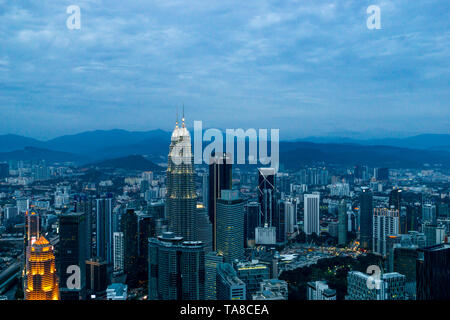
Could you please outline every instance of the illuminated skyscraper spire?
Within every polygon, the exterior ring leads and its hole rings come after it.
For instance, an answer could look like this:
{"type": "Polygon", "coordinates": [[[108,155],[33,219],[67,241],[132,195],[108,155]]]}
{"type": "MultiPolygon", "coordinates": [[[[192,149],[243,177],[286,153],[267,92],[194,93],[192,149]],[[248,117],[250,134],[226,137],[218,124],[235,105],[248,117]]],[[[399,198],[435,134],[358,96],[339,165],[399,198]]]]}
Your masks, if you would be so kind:
{"type": "Polygon", "coordinates": [[[186,241],[197,240],[195,225],[195,214],[197,197],[196,197],[194,181],[193,158],[190,134],[185,125],[184,120],[184,107],[181,129],[177,124],[172,134],[168,157],[167,180],[167,191],[166,198],[167,214],[169,222],[169,229],[178,236],[182,236],[186,241]]]}

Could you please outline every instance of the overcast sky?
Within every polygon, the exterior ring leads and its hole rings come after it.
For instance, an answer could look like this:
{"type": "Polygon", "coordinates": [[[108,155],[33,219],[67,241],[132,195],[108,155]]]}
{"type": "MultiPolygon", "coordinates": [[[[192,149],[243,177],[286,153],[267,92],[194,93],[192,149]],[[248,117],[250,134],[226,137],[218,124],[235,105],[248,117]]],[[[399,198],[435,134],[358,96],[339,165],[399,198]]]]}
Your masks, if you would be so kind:
{"type": "Polygon", "coordinates": [[[228,128],[280,128],[281,139],[311,136],[334,135],[365,138],[370,137],[406,136],[421,133],[450,133],[450,2],[446,0],[334,0],[291,0],[277,1],[255,0],[38,0],[0,0],[0,134],[13,133],[44,139],[88,130],[116,128],[139,131],[160,128],[168,131],[173,128],[177,106],[185,104],[188,125],[192,127],[192,120],[203,120],[203,127],[228,128]],[[68,5],[78,5],[81,9],[81,30],[69,30],[66,25],[68,5]],[[379,5],[381,12],[381,30],[369,30],[366,25],[368,5],[379,5]]]}

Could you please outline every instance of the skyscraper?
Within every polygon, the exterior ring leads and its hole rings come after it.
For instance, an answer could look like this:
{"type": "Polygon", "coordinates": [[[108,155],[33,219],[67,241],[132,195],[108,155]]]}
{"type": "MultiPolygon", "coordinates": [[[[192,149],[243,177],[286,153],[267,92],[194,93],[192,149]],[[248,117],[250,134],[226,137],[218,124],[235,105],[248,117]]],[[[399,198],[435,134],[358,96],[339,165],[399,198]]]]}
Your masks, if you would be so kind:
{"type": "Polygon", "coordinates": [[[101,295],[105,295],[107,287],[109,283],[108,272],[108,263],[97,258],[93,258],[86,261],[86,290],[89,297],[101,295]]]}
{"type": "Polygon", "coordinates": [[[138,220],[134,209],[127,209],[126,212],[122,218],[122,227],[124,238],[124,271],[127,275],[127,281],[130,281],[131,286],[137,284],[137,276],[138,242],[138,220]]]}
{"type": "Polygon", "coordinates": [[[347,211],[347,205],[345,200],[342,200],[339,206],[338,211],[338,244],[341,245],[345,245],[347,241],[348,220],[347,211]]]}
{"type": "Polygon", "coordinates": [[[237,259],[239,260],[243,258],[244,248],[244,203],[243,199],[239,198],[238,191],[236,190],[221,190],[221,196],[217,201],[217,218],[216,222],[217,226],[217,241],[216,246],[219,253],[223,255],[224,261],[230,263],[237,259]]]}
{"type": "Polygon", "coordinates": [[[38,213],[34,211],[27,211],[25,215],[25,228],[26,228],[25,232],[26,238],[26,246],[33,244],[40,236],[40,217],[38,213]]]}
{"type": "Polygon", "coordinates": [[[400,210],[401,209],[402,197],[402,190],[397,188],[395,188],[390,192],[389,197],[389,207],[394,206],[394,209],[400,210]]]}
{"type": "Polygon", "coordinates": [[[113,232],[112,225],[113,227],[112,218],[112,198],[105,198],[101,199],[96,199],[96,247],[97,255],[101,260],[105,260],[107,263],[112,263],[112,240],[113,232]]]}
{"type": "Polygon", "coordinates": [[[244,226],[244,243],[246,247],[251,247],[255,245],[255,238],[256,240],[255,232],[256,228],[261,225],[260,206],[258,202],[253,201],[245,204],[244,209],[245,207],[244,226]]]}
{"type": "Polygon", "coordinates": [[[88,259],[95,255],[93,252],[93,243],[92,239],[93,235],[93,221],[95,221],[93,206],[93,196],[87,195],[82,194],[75,197],[75,205],[74,212],[85,212],[85,222],[86,230],[85,234],[86,238],[86,243],[85,247],[86,251],[86,259],[88,259]]]}
{"type": "Polygon", "coordinates": [[[85,214],[81,212],[72,212],[70,213],[62,214],[59,219],[59,230],[60,240],[58,246],[58,261],[57,259],[58,270],[60,277],[60,286],[61,300],[83,300],[85,297],[85,279],[86,241],[86,224],[85,214]],[[76,288],[68,287],[67,280],[73,273],[67,273],[69,267],[74,265],[79,266],[80,270],[80,287],[76,288]]]}
{"type": "Polygon", "coordinates": [[[202,202],[207,212],[208,212],[208,206],[209,198],[208,194],[209,192],[209,184],[208,180],[209,178],[209,174],[205,172],[205,173],[202,174],[202,202]]]}
{"type": "Polygon", "coordinates": [[[367,249],[371,249],[372,245],[373,223],[373,199],[372,192],[367,188],[362,188],[362,192],[360,196],[360,243],[362,248],[367,249]]]}
{"type": "Polygon", "coordinates": [[[437,219],[436,212],[436,206],[432,204],[424,204],[422,208],[422,221],[434,224],[436,224],[436,217],[437,219]]]}
{"type": "Polygon", "coordinates": [[[262,223],[266,226],[272,227],[273,220],[276,210],[277,203],[276,198],[276,181],[275,176],[276,170],[273,168],[258,168],[258,184],[257,188],[258,194],[258,201],[260,205],[262,219],[262,223]]]}
{"type": "Polygon", "coordinates": [[[389,272],[394,271],[406,276],[406,292],[408,300],[416,300],[416,261],[419,257],[418,253],[417,246],[411,245],[404,246],[402,244],[394,246],[393,254],[393,270],[389,270],[389,272]]]}
{"type": "Polygon", "coordinates": [[[123,236],[124,238],[123,232],[114,232],[113,237],[113,262],[114,272],[120,273],[124,271],[124,241],[123,236]]]}
{"type": "Polygon", "coordinates": [[[27,247],[26,258],[26,269],[24,285],[25,287],[25,300],[59,300],[59,289],[53,246],[42,236],[32,244],[27,247]]]}
{"type": "Polygon", "coordinates": [[[213,251],[213,235],[212,237],[213,228],[207,213],[203,204],[201,203],[197,203],[196,212],[197,239],[199,241],[203,241],[205,248],[205,252],[213,251]]]}
{"type": "Polygon", "coordinates": [[[168,223],[169,221],[169,230],[189,241],[197,240],[195,224],[195,212],[197,199],[194,182],[193,157],[191,146],[191,141],[190,134],[185,125],[183,116],[181,129],[177,122],[171,137],[168,159],[166,204],[168,223]]]}
{"type": "Polygon", "coordinates": [[[223,256],[219,255],[214,251],[206,253],[205,258],[205,300],[217,300],[217,275],[218,265],[223,262],[223,256]]]}
{"type": "Polygon", "coordinates": [[[198,241],[183,241],[183,237],[175,236],[173,232],[166,232],[161,237],[149,239],[149,300],[201,300],[205,298],[205,254],[203,244],[198,241]]]}
{"type": "Polygon", "coordinates": [[[424,223],[422,226],[422,230],[426,237],[426,246],[432,246],[446,242],[445,241],[445,230],[444,226],[440,226],[435,224],[428,223],[424,223]]]}
{"type": "Polygon", "coordinates": [[[222,190],[232,190],[232,167],[231,160],[229,155],[225,153],[219,155],[215,155],[210,158],[209,169],[209,178],[208,185],[209,189],[208,196],[208,212],[209,218],[212,224],[213,250],[217,250],[217,200],[221,195],[222,190]]]}
{"type": "Polygon", "coordinates": [[[373,251],[381,254],[386,257],[388,247],[387,246],[387,238],[399,235],[400,226],[399,211],[393,208],[389,209],[385,208],[375,208],[373,215],[373,251]]]}
{"type": "Polygon", "coordinates": [[[8,163],[0,163],[0,179],[3,179],[8,177],[9,175],[9,167],[8,163]]]}
{"type": "Polygon", "coordinates": [[[439,244],[434,246],[418,249],[418,250],[424,257],[417,259],[417,300],[450,300],[450,244],[439,244]]]}
{"type": "Polygon", "coordinates": [[[316,194],[304,194],[304,231],[307,235],[311,235],[312,233],[316,233],[316,235],[319,235],[320,231],[319,208],[320,200],[320,195],[316,194]]]}
{"type": "Polygon", "coordinates": [[[277,200],[277,209],[274,216],[273,224],[276,229],[276,242],[281,243],[286,243],[287,237],[289,222],[294,212],[294,205],[290,202],[286,200],[277,200]]]}

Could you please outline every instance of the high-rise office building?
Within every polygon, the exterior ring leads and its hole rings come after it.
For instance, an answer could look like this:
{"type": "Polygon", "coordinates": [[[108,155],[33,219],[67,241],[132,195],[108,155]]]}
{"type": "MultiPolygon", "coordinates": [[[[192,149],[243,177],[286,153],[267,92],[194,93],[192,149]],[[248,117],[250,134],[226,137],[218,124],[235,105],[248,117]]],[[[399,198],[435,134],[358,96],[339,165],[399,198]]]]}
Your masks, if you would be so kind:
{"type": "Polygon", "coordinates": [[[207,212],[209,212],[208,209],[209,195],[208,197],[209,189],[209,174],[205,172],[201,175],[202,179],[202,202],[207,212]]]}
{"type": "Polygon", "coordinates": [[[169,230],[189,241],[197,240],[195,224],[195,212],[197,200],[194,181],[193,156],[191,148],[191,139],[190,134],[185,125],[183,116],[181,128],[177,122],[171,137],[171,143],[169,148],[167,176],[166,211],[169,224],[169,230]]]}
{"type": "Polygon", "coordinates": [[[25,289],[24,291],[26,300],[59,300],[59,286],[55,263],[55,259],[53,246],[42,236],[27,247],[26,258],[26,270],[24,283],[25,289]]]}
{"type": "Polygon", "coordinates": [[[373,251],[381,254],[386,257],[387,251],[387,236],[398,236],[400,223],[399,214],[398,210],[391,208],[392,209],[382,208],[375,208],[373,215],[373,243],[372,245],[373,251]]]}
{"type": "Polygon", "coordinates": [[[18,212],[22,213],[26,213],[30,208],[30,199],[26,198],[20,198],[16,199],[16,206],[18,210],[18,212]]]}
{"type": "Polygon", "coordinates": [[[387,168],[374,168],[374,176],[377,181],[388,181],[389,179],[389,169],[387,168]]]}
{"type": "Polygon", "coordinates": [[[149,239],[149,300],[203,300],[205,297],[205,254],[203,244],[198,241],[183,241],[182,237],[177,236],[172,232],[166,232],[161,236],[149,239]]]}
{"type": "Polygon", "coordinates": [[[393,257],[393,270],[388,270],[391,272],[397,272],[406,276],[406,287],[405,289],[408,300],[416,300],[416,261],[419,257],[418,251],[418,247],[413,245],[404,245],[401,244],[394,246],[393,257]]]}
{"type": "Polygon", "coordinates": [[[85,300],[85,280],[86,238],[85,213],[81,212],[72,212],[63,214],[59,218],[59,232],[58,255],[57,265],[60,278],[60,292],[61,300],[85,300]],[[78,288],[68,283],[69,278],[72,274],[73,271],[69,270],[70,266],[74,266],[74,265],[79,267],[80,273],[80,284],[78,288]]]}
{"type": "Polygon", "coordinates": [[[320,194],[304,194],[304,232],[308,235],[315,233],[319,236],[320,230],[320,220],[319,216],[320,202],[320,194]]]}
{"type": "Polygon", "coordinates": [[[360,195],[360,230],[359,228],[360,236],[360,244],[362,248],[367,249],[372,249],[373,237],[373,196],[371,191],[367,188],[362,188],[362,191],[360,195]]]}
{"type": "Polygon", "coordinates": [[[212,251],[205,254],[205,300],[217,300],[217,268],[220,263],[223,263],[223,256],[219,255],[214,251],[212,251]]]}
{"type": "Polygon", "coordinates": [[[276,242],[281,243],[285,243],[287,240],[287,235],[291,226],[293,227],[293,216],[295,211],[295,207],[290,201],[286,200],[278,200],[277,205],[273,221],[273,224],[276,229],[276,242]]]}
{"type": "Polygon", "coordinates": [[[208,213],[212,226],[213,246],[213,250],[217,250],[217,199],[221,197],[221,190],[232,190],[232,162],[229,154],[224,153],[219,155],[214,155],[210,158],[209,165],[208,186],[209,190],[208,195],[208,213]]]}
{"type": "Polygon", "coordinates": [[[114,232],[113,237],[113,264],[114,272],[118,273],[122,273],[124,270],[124,236],[123,232],[114,232]]]}
{"type": "Polygon", "coordinates": [[[440,219],[450,218],[449,204],[445,203],[440,203],[436,205],[437,213],[437,217],[442,218],[440,219]]]}
{"type": "Polygon", "coordinates": [[[258,202],[253,201],[245,204],[244,207],[245,211],[244,220],[244,243],[246,247],[251,247],[255,245],[255,231],[257,227],[261,226],[260,206],[258,202]]]}
{"type": "Polygon", "coordinates": [[[389,197],[389,207],[393,207],[391,206],[395,207],[393,208],[400,211],[401,207],[402,199],[402,189],[395,188],[390,192],[389,197]]]}
{"type": "Polygon", "coordinates": [[[437,220],[436,211],[436,206],[432,204],[424,204],[422,208],[422,220],[423,222],[427,222],[432,224],[436,224],[436,218],[437,220]]]}
{"type": "Polygon", "coordinates": [[[450,300],[450,244],[446,243],[444,244],[439,244],[434,246],[417,249],[422,256],[417,261],[416,267],[417,273],[417,300],[450,300]]]}
{"type": "Polygon", "coordinates": [[[86,290],[88,298],[94,299],[100,296],[105,295],[107,287],[109,283],[108,268],[108,263],[105,261],[98,258],[92,258],[86,261],[86,290]]]}
{"type": "Polygon", "coordinates": [[[238,277],[236,272],[233,268],[231,264],[227,263],[220,263],[217,267],[217,300],[246,300],[246,286],[244,282],[238,277]]]}
{"type": "Polygon", "coordinates": [[[136,285],[138,280],[137,277],[138,269],[137,271],[138,253],[138,221],[137,216],[134,209],[127,209],[126,212],[122,218],[122,227],[124,238],[124,271],[127,275],[127,280],[131,286],[136,285]]]}
{"type": "Polygon", "coordinates": [[[406,234],[410,231],[418,231],[419,221],[419,217],[421,217],[421,211],[420,204],[414,204],[412,205],[407,205],[406,208],[406,213],[404,226],[401,230],[401,234],[406,234]]]}
{"type": "Polygon", "coordinates": [[[84,194],[75,196],[75,201],[74,212],[85,212],[85,222],[86,230],[85,235],[86,239],[85,243],[86,243],[85,247],[86,251],[86,259],[89,259],[97,253],[93,253],[93,221],[95,221],[94,213],[93,196],[84,194]]]}
{"type": "Polygon", "coordinates": [[[440,244],[445,242],[445,227],[443,226],[438,225],[429,223],[424,223],[422,226],[422,230],[426,237],[426,246],[432,246],[440,244]]]}
{"type": "Polygon", "coordinates": [[[197,239],[199,241],[203,242],[205,247],[205,252],[213,251],[213,238],[212,231],[213,233],[213,228],[208,215],[203,204],[201,203],[197,203],[196,212],[197,239]]]}
{"type": "Polygon", "coordinates": [[[342,200],[338,208],[338,244],[341,245],[345,245],[347,242],[348,219],[347,212],[347,204],[345,200],[342,200]]]}
{"type": "Polygon", "coordinates": [[[26,241],[26,245],[30,245],[34,243],[40,236],[40,231],[41,225],[40,216],[37,212],[33,211],[27,211],[25,215],[25,229],[26,241]]]}
{"type": "Polygon", "coordinates": [[[273,227],[273,221],[276,210],[277,202],[276,198],[277,198],[276,180],[275,176],[276,172],[275,168],[258,168],[258,184],[257,188],[258,194],[258,201],[260,205],[263,226],[273,227]]]}
{"type": "Polygon", "coordinates": [[[104,198],[102,199],[97,199],[96,202],[96,256],[110,264],[112,263],[112,240],[113,232],[112,209],[112,198],[104,198]]]}
{"type": "Polygon", "coordinates": [[[0,163],[0,179],[4,179],[8,177],[9,177],[9,167],[8,163],[0,163]]]}
{"type": "Polygon", "coordinates": [[[239,198],[239,194],[237,190],[221,190],[221,197],[217,201],[217,212],[216,221],[217,243],[216,245],[218,253],[223,255],[224,261],[230,263],[237,259],[238,260],[243,259],[244,247],[244,203],[243,199],[239,198]]]}
{"type": "Polygon", "coordinates": [[[136,212],[137,220],[137,274],[140,279],[147,279],[148,275],[148,238],[156,236],[156,220],[159,219],[148,212],[136,212]]]}

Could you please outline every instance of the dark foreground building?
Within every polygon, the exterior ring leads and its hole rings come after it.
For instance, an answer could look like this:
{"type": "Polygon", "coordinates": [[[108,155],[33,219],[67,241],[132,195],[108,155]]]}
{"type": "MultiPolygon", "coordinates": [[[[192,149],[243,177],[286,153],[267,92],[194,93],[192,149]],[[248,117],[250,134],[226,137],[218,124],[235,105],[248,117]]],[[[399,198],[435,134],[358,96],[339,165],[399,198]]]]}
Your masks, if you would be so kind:
{"type": "Polygon", "coordinates": [[[197,241],[183,241],[182,237],[175,236],[173,232],[166,232],[157,238],[150,238],[148,246],[149,252],[149,300],[203,300],[205,297],[205,255],[203,242],[197,241]]]}
{"type": "Polygon", "coordinates": [[[429,247],[418,249],[419,253],[423,253],[423,256],[417,260],[417,300],[450,300],[450,244],[445,243],[429,247]]]}

